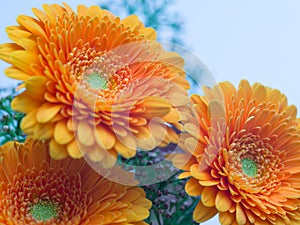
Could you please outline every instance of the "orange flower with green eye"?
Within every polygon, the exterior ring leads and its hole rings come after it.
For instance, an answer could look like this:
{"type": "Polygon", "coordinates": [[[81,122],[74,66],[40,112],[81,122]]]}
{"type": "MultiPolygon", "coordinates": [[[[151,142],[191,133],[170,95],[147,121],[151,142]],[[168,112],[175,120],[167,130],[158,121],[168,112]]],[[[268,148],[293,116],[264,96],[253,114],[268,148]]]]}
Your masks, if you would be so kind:
{"type": "MultiPolygon", "coordinates": [[[[0,156],[1,160],[0,173],[0,224],[11,225],[31,224],[56,225],[64,225],[68,224],[77,225],[89,224],[142,225],[147,225],[147,223],[142,221],[149,216],[149,210],[151,207],[151,202],[147,199],[144,191],[142,188],[120,184],[105,178],[111,173],[111,169],[101,175],[97,174],[87,163],[84,159],[74,159],[67,157],[61,160],[55,160],[50,157],[49,152],[49,143],[27,139],[24,144],[13,142],[9,142],[0,147],[0,156]]],[[[134,184],[133,175],[116,171],[115,175],[119,174],[122,178],[127,177],[129,184],[134,184]]]]}
{"type": "Polygon", "coordinates": [[[218,213],[221,224],[236,224],[240,225],[249,224],[300,224],[300,218],[300,126],[299,119],[296,118],[297,111],[296,107],[287,103],[287,98],[277,90],[269,88],[257,83],[251,86],[247,81],[242,80],[237,89],[229,82],[222,82],[210,89],[204,88],[204,96],[192,95],[191,100],[193,111],[193,117],[183,125],[186,132],[180,144],[187,154],[174,155],[174,165],[186,171],[180,175],[181,178],[190,177],[186,184],[186,192],[192,196],[202,196],[193,213],[194,220],[200,223],[209,219],[218,213]]]}
{"type": "Polygon", "coordinates": [[[178,139],[177,134],[165,123],[177,125],[180,118],[179,108],[186,104],[188,100],[186,91],[189,87],[183,68],[183,60],[178,54],[165,51],[159,43],[155,41],[157,33],[151,28],[145,27],[136,16],[132,15],[122,20],[109,12],[97,6],[87,7],[79,5],[76,13],[67,5],[45,5],[43,11],[33,8],[36,18],[22,15],[17,18],[18,26],[9,26],[6,31],[13,43],[4,44],[0,45],[0,58],[12,65],[5,72],[7,76],[24,82],[19,88],[25,88],[24,92],[17,96],[12,103],[12,109],[26,114],[21,125],[22,130],[29,135],[38,139],[50,139],[50,154],[53,158],[60,159],[69,156],[79,158],[86,155],[94,161],[102,161],[104,166],[110,167],[114,164],[118,154],[127,158],[134,157],[137,148],[149,150],[159,146],[165,146],[171,142],[176,143],[178,139]]]}

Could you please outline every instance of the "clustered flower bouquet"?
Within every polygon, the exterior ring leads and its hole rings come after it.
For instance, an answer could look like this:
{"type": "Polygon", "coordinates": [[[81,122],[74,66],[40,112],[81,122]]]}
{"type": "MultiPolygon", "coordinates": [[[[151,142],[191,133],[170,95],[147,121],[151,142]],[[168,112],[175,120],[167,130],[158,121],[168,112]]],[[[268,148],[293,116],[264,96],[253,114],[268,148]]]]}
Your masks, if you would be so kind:
{"type": "Polygon", "coordinates": [[[0,45],[0,58],[11,65],[4,73],[9,77],[21,81],[16,94],[1,101],[2,114],[1,131],[9,134],[0,148],[0,224],[74,224],[144,225],[148,224],[175,225],[197,224],[208,220],[218,213],[221,224],[300,224],[300,120],[296,118],[297,111],[281,92],[258,83],[251,85],[243,79],[236,89],[229,81],[209,86],[203,86],[201,93],[187,94],[190,86],[186,76],[183,59],[178,53],[167,51],[156,39],[156,31],[143,25],[137,16],[132,15],[122,19],[97,6],[87,7],[79,4],[76,12],[66,4],[43,5],[43,10],[33,8],[34,17],[22,15],[17,18],[18,25],[8,27],[6,31],[12,42],[0,45]]]}

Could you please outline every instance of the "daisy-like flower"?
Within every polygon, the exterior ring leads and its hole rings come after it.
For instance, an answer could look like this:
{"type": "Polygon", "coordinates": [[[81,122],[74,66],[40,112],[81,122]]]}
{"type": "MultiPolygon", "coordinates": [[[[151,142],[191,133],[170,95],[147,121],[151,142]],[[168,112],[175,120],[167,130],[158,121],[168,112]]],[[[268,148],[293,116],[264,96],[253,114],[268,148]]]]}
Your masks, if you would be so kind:
{"type": "Polygon", "coordinates": [[[37,139],[50,139],[50,155],[57,160],[69,155],[74,158],[79,158],[86,154],[94,161],[103,161],[106,167],[113,166],[115,157],[119,154],[127,158],[134,157],[137,148],[149,150],[159,146],[164,146],[171,142],[177,143],[178,139],[177,135],[165,123],[177,125],[180,118],[177,108],[183,106],[188,101],[186,89],[190,88],[183,71],[183,60],[178,54],[164,51],[160,44],[155,41],[156,37],[155,30],[145,27],[134,14],[122,20],[97,6],[87,7],[79,5],[76,13],[67,5],[50,5],[44,4],[44,11],[34,8],[33,12],[37,18],[22,15],[17,18],[18,26],[11,26],[7,28],[8,37],[14,42],[0,45],[0,58],[13,65],[4,71],[8,77],[23,81],[20,88],[24,87],[25,91],[16,97],[12,103],[12,109],[27,114],[20,125],[23,131],[37,139]]]}
{"type": "Polygon", "coordinates": [[[149,216],[149,210],[151,206],[151,202],[146,199],[144,190],[138,187],[123,185],[113,182],[98,174],[86,163],[84,159],[73,159],[69,157],[62,160],[55,160],[50,157],[48,149],[49,147],[48,142],[38,141],[27,139],[25,143],[21,144],[17,142],[9,142],[0,147],[0,156],[1,160],[0,173],[0,223],[10,225],[37,224],[58,224],[70,224],[75,225],[91,224],[99,225],[103,224],[125,225],[127,224],[142,225],[148,224],[142,221],[149,216]]]}
{"type": "Polygon", "coordinates": [[[186,133],[180,145],[188,153],[174,156],[174,165],[185,170],[179,178],[189,177],[185,188],[187,193],[192,196],[201,196],[192,216],[196,222],[204,222],[218,213],[221,224],[225,225],[236,224],[240,225],[249,224],[300,224],[300,131],[299,122],[296,118],[296,107],[288,105],[286,96],[275,89],[269,88],[257,83],[251,86],[247,81],[242,80],[237,90],[230,82],[220,83],[212,88],[204,88],[204,96],[193,95],[191,98],[194,117],[184,125],[186,133]]]}

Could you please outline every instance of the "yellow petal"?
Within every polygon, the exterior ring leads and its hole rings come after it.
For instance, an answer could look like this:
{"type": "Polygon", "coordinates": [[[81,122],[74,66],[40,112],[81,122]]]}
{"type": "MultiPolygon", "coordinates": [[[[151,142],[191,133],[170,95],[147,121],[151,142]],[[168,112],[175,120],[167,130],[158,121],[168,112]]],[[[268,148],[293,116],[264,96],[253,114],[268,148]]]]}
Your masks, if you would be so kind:
{"type": "Polygon", "coordinates": [[[127,17],[121,21],[121,25],[122,23],[126,28],[129,27],[133,30],[136,28],[139,28],[141,26],[141,22],[140,22],[138,17],[135,15],[131,15],[127,17]]]}
{"type": "Polygon", "coordinates": [[[193,214],[193,218],[196,222],[201,223],[206,221],[213,217],[217,212],[218,211],[214,208],[216,207],[207,207],[203,205],[201,201],[200,200],[194,210],[193,214]]]}
{"type": "Polygon", "coordinates": [[[219,213],[219,218],[222,225],[229,225],[233,224],[233,222],[235,219],[235,217],[233,213],[226,212],[224,213],[220,212],[222,213],[219,213]]]}
{"type": "Polygon", "coordinates": [[[53,158],[57,160],[62,159],[68,156],[67,149],[66,151],[66,146],[62,145],[60,145],[57,143],[56,143],[54,139],[51,139],[49,147],[50,155],[53,158]]]}
{"type": "Polygon", "coordinates": [[[39,65],[39,60],[38,55],[32,52],[20,50],[19,51],[15,51],[12,53],[11,54],[11,63],[21,70],[28,73],[33,74],[33,72],[31,69],[31,65],[36,64],[34,65],[39,65]]]}
{"type": "Polygon", "coordinates": [[[183,179],[191,177],[191,173],[189,172],[185,172],[181,173],[178,177],[178,179],[183,179]]]}
{"type": "Polygon", "coordinates": [[[293,106],[295,105],[291,105],[285,108],[286,113],[287,111],[287,116],[292,116],[290,117],[295,118],[297,115],[297,107],[293,106]]]}
{"type": "Polygon", "coordinates": [[[29,74],[21,70],[14,66],[10,67],[8,67],[4,72],[6,75],[7,76],[13,79],[22,80],[24,81],[25,80],[31,77],[29,74]]]}
{"type": "Polygon", "coordinates": [[[25,86],[27,90],[26,91],[31,97],[36,98],[40,100],[42,100],[44,99],[44,95],[46,91],[46,84],[47,80],[45,77],[41,76],[34,76],[25,80],[25,86]]]}
{"type": "Polygon", "coordinates": [[[27,39],[33,34],[29,32],[24,30],[21,30],[20,27],[16,26],[10,26],[6,28],[6,32],[7,32],[9,38],[13,41],[17,43],[19,42],[19,40],[23,39],[27,39]]]}
{"type": "Polygon", "coordinates": [[[190,171],[193,177],[194,177],[199,180],[211,180],[213,179],[210,173],[206,171],[201,171],[199,165],[197,164],[191,166],[190,171]]]}
{"type": "Polygon", "coordinates": [[[204,205],[208,207],[212,207],[215,206],[215,201],[218,191],[219,190],[215,187],[205,187],[203,190],[201,197],[201,200],[203,204],[204,205]]]}
{"type": "Polygon", "coordinates": [[[163,120],[169,123],[175,123],[179,121],[180,119],[180,115],[179,113],[175,108],[171,107],[170,110],[170,112],[166,115],[162,117],[163,120]]]}
{"type": "Polygon", "coordinates": [[[243,225],[246,224],[247,220],[246,214],[245,213],[240,204],[236,204],[236,220],[239,225],[243,225]]]}
{"type": "Polygon", "coordinates": [[[154,29],[150,27],[146,27],[148,28],[144,28],[142,31],[142,34],[144,34],[146,39],[149,40],[156,40],[156,33],[155,29],[154,29]]]}
{"type": "Polygon", "coordinates": [[[188,123],[184,124],[184,127],[185,131],[186,131],[190,134],[194,136],[194,137],[198,139],[199,138],[200,126],[193,123],[188,123]]]}
{"type": "Polygon", "coordinates": [[[134,189],[135,188],[130,188],[132,189],[129,189],[125,195],[125,196],[122,197],[122,201],[126,201],[131,202],[139,198],[140,196],[140,192],[134,189]]]}
{"type": "Polygon", "coordinates": [[[100,125],[95,128],[97,129],[94,129],[94,133],[95,139],[99,146],[104,149],[110,149],[115,145],[116,139],[116,138],[112,130],[106,126],[104,125],[100,125]]]}
{"type": "Polygon", "coordinates": [[[48,19],[47,15],[42,11],[41,10],[36,8],[32,8],[32,11],[37,18],[44,23],[46,23],[46,22],[48,19]]]}
{"type": "Polygon", "coordinates": [[[62,106],[57,104],[44,103],[38,110],[37,112],[37,116],[36,118],[38,122],[43,123],[49,122],[49,121],[55,117],[57,113],[61,110],[62,106]]]}
{"type": "MultiPolygon", "coordinates": [[[[203,188],[199,183],[198,180],[194,179],[195,178],[191,178],[186,182],[185,189],[186,193],[191,196],[200,196],[202,194],[203,188]]],[[[202,196],[201,197],[202,199],[202,196]]]]}
{"type": "Polygon", "coordinates": [[[213,100],[209,102],[208,109],[208,114],[210,117],[215,119],[218,120],[221,118],[226,118],[225,110],[223,105],[218,101],[217,100],[213,100]]]}
{"type": "Polygon", "coordinates": [[[35,19],[29,16],[23,15],[19,16],[18,15],[17,21],[19,24],[23,26],[28,30],[34,34],[40,37],[42,37],[46,40],[48,39],[47,35],[45,33],[44,29],[38,24],[39,22],[35,19]]]}
{"type": "Polygon", "coordinates": [[[115,147],[116,151],[124,157],[127,158],[131,158],[135,156],[136,152],[136,150],[134,149],[130,149],[130,148],[119,141],[117,141],[115,145],[115,147]]]}
{"type": "Polygon", "coordinates": [[[174,166],[179,169],[186,170],[190,170],[190,167],[195,163],[196,163],[194,159],[193,161],[192,155],[188,154],[178,154],[174,155],[174,156],[172,161],[174,166]]]}
{"type": "Polygon", "coordinates": [[[190,153],[196,155],[194,154],[197,148],[198,142],[198,140],[193,137],[188,137],[190,138],[186,138],[184,142],[185,147],[185,151],[188,151],[190,153]]]}
{"type": "Polygon", "coordinates": [[[31,52],[35,54],[39,54],[39,53],[36,41],[34,41],[30,39],[24,38],[26,39],[20,39],[18,42],[18,44],[24,48],[26,50],[31,52]]]}
{"type": "Polygon", "coordinates": [[[136,138],[134,137],[132,136],[134,135],[128,134],[127,136],[123,137],[118,137],[118,140],[124,145],[128,148],[134,150],[137,148],[136,138]]]}
{"type": "Polygon", "coordinates": [[[54,130],[55,124],[52,123],[48,124],[43,124],[37,123],[34,128],[33,138],[34,137],[36,139],[46,140],[51,138],[52,137],[53,137],[54,130]]]}
{"type": "Polygon", "coordinates": [[[92,6],[88,8],[86,14],[86,16],[90,16],[88,17],[92,18],[96,17],[101,18],[103,13],[102,12],[102,11],[99,6],[92,6]]]}
{"type": "Polygon", "coordinates": [[[24,117],[21,122],[20,126],[23,131],[28,134],[32,134],[34,131],[34,127],[37,123],[35,117],[36,119],[36,114],[37,110],[34,110],[30,112],[25,116],[24,117]]]}
{"type": "Polygon", "coordinates": [[[71,141],[68,145],[67,143],[67,151],[70,156],[75,159],[78,159],[83,157],[83,153],[81,152],[77,143],[76,144],[76,140],[71,141]]]}
{"type": "Polygon", "coordinates": [[[28,113],[40,107],[41,103],[41,102],[33,98],[25,91],[13,99],[11,106],[13,110],[25,113],[28,113]]]}
{"type": "Polygon", "coordinates": [[[78,5],[77,10],[78,14],[78,18],[83,17],[81,16],[86,16],[88,8],[87,10],[87,7],[84,5],[78,5]]]}
{"type": "Polygon", "coordinates": [[[141,115],[147,119],[151,119],[155,117],[161,117],[166,115],[170,112],[171,108],[171,106],[169,102],[165,99],[157,97],[147,97],[137,103],[137,105],[140,105],[145,108],[145,112],[141,113],[141,115]]]}
{"type": "Polygon", "coordinates": [[[115,164],[117,160],[117,156],[118,156],[117,152],[115,151],[110,150],[109,153],[111,154],[106,154],[106,156],[105,158],[102,162],[103,169],[104,168],[112,168],[115,164]]]}
{"type": "Polygon", "coordinates": [[[253,85],[253,99],[254,97],[257,101],[257,104],[261,103],[261,102],[266,100],[266,98],[267,94],[266,89],[263,85],[257,83],[253,85]]]}
{"type": "Polygon", "coordinates": [[[94,147],[92,147],[91,151],[88,152],[89,156],[90,159],[94,162],[98,162],[103,161],[104,158],[109,156],[109,152],[105,149],[103,149],[98,146],[94,147]]]}
{"type": "Polygon", "coordinates": [[[54,137],[55,141],[59,144],[64,145],[68,143],[73,140],[75,136],[73,131],[68,130],[67,125],[67,121],[65,120],[63,120],[56,123],[54,133],[54,137]]]}
{"type": "MultiPolygon", "coordinates": [[[[165,52],[164,54],[159,57],[159,62],[165,63],[170,66],[174,66],[173,70],[177,70],[176,69],[180,72],[182,67],[184,66],[184,61],[183,59],[178,53],[174,52],[165,52]]],[[[182,89],[181,86],[180,88],[182,89]]],[[[181,96],[184,97],[186,96],[181,96]]]]}
{"type": "Polygon", "coordinates": [[[136,216],[135,220],[133,221],[141,221],[149,217],[149,210],[145,208],[140,206],[132,205],[131,210],[133,210],[135,212],[136,216]]]}
{"type": "Polygon", "coordinates": [[[87,146],[92,146],[94,144],[94,140],[93,129],[88,123],[88,122],[83,120],[79,122],[77,130],[77,136],[78,140],[82,145],[87,146]]]}
{"type": "Polygon", "coordinates": [[[228,192],[226,191],[219,191],[216,197],[215,202],[216,207],[218,211],[222,212],[226,212],[227,211],[231,208],[232,204],[232,200],[231,200],[228,192]]]}
{"type": "Polygon", "coordinates": [[[22,50],[22,48],[21,47],[17,45],[12,43],[7,43],[9,44],[4,44],[0,45],[0,59],[1,59],[6,62],[11,64],[12,63],[11,56],[11,55],[13,52],[22,50]]]}

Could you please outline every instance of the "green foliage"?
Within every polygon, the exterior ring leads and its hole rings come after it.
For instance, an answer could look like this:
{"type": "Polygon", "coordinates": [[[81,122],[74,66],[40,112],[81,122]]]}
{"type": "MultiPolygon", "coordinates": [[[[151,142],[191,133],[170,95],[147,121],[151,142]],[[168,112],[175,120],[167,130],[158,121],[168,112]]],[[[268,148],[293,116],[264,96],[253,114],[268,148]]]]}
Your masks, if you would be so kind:
{"type": "Polygon", "coordinates": [[[0,92],[0,96],[5,96],[0,99],[0,143],[1,145],[9,141],[16,141],[23,142],[26,138],[25,134],[21,131],[20,126],[21,121],[24,116],[22,113],[16,112],[11,109],[11,102],[15,93],[14,90],[5,89],[1,89],[0,92]]]}
{"type": "Polygon", "coordinates": [[[125,170],[134,172],[137,180],[142,184],[148,199],[152,201],[152,206],[149,218],[145,221],[152,225],[187,225],[198,224],[193,221],[192,213],[199,199],[195,197],[188,196],[185,192],[185,187],[186,179],[178,179],[178,175],[182,172],[175,168],[170,161],[166,160],[165,156],[173,152],[181,151],[176,145],[172,144],[164,148],[157,148],[151,151],[138,151],[136,157],[129,159],[119,157],[119,160],[125,170]]]}

